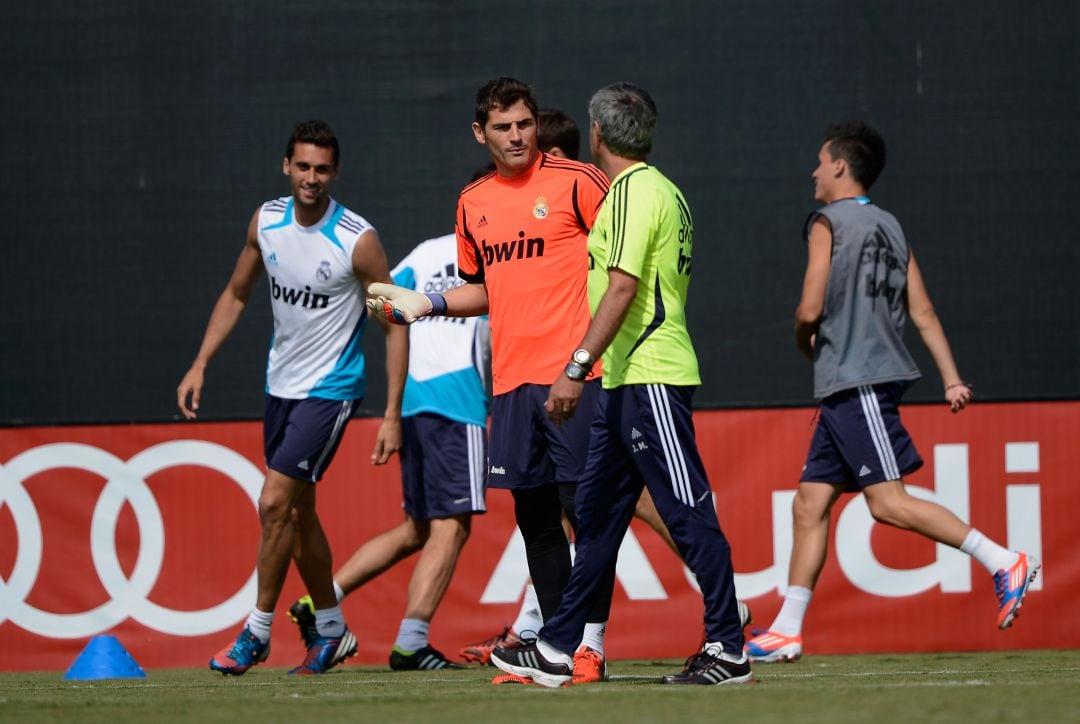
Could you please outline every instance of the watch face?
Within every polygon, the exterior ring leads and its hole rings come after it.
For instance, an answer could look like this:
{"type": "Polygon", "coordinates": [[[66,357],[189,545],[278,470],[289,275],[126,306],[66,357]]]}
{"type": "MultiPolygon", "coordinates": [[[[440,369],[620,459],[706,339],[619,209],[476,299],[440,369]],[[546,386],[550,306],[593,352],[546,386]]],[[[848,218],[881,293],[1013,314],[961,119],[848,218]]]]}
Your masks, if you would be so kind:
{"type": "Polygon", "coordinates": [[[574,381],[581,382],[585,380],[588,374],[585,368],[576,362],[572,361],[565,367],[565,373],[568,378],[574,381]]]}
{"type": "Polygon", "coordinates": [[[583,365],[588,365],[592,363],[592,358],[590,353],[584,349],[578,349],[573,356],[573,360],[583,365]]]}

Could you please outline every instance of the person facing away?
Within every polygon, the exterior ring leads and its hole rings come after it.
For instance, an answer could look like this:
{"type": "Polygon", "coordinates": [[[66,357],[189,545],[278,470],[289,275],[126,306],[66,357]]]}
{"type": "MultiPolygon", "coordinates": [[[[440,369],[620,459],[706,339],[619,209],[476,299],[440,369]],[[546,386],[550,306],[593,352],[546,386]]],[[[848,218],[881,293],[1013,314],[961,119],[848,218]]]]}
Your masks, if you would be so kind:
{"type": "MultiPolygon", "coordinates": [[[[563,511],[574,522],[574,488],[585,464],[588,419],[559,427],[546,418],[543,408],[551,381],[565,366],[562,349],[580,339],[590,321],[586,282],[588,269],[587,236],[609,185],[603,174],[591,165],[542,153],[537,146],[538,105],[531,87],[516,79],[503,77],[488,82],[477,91],[473,138],[487,149],[496,171],[465,187],[458,200],[456,228],[459,275],[466,283],[446,293],[427,295],[390,285],[369,288],[369,309],[393,322],[408,323],[432,314],[458,317],[489,313],[492,335],[492,408],[489,440],[488,487],[510,489],[514,499],[516,521],[524,540],[530,573],[542,614],[553,614],[561,599],[571,567],[569,545],[562,526],[563,511]]],[[[582,645],[601,652],[615,574],[612,564],[598,589],[582,645]]],[[[583,393],[590,402],[599,394],[599,366],[583,393]]],[[[599,676],[594,657],[589,657],[590,670],[599,676]]]]}
{"type": "MultiPolygon", "coordinates": [[[[290,183],[291,195],[267,201],[255,211],[248,226],[247,237],[230,279],[213,310],[195,360],[177,388],[177,404],[185,418],[194,419],[200,406],[207,365],[233,330],[263,269],[268,272],[274,327],[266,374],[264,441],[267,472],[258,503],[261,530],[257,556],[258,595],[256,605],[236,639],[211,658],[210,669],[238,676],[268,657],[274,612],[295,546],[297,568],[313,602],[316,635],[308,643],[305,660],[289,674],[322,674],[340,660],[337,651],[355,650],[355,639],[347,627],[333,592],[330,549],[316,511],[316,485],[330,465],[355,406],[365,396],[366,375],[361,343],[367,322],[363,288],[390,279],[385,255],[375,228],[332,198],[329,192],[339,172],[340,143],[325,122],[314,120],[298,123],[288,141],[282,170],[290,183]]],[[[386,332],[387,366],[387,408],[376,439],[372,462],[383,465],[401,445],[401,398],[406,372],[408,340],[405,330],[383,324],[386,332]]]]}
{"type": "MultiPolygon", "coordinates": [[[[489,396],[484,384],[491,353],[487,317],[454,318],[430,316],[409,327],[410,348],[408,374],[402,405],[403,442],[400,450],[404,520],[362,544],[334,574],[334,589],[339,602],[352,592],[416,552],[420,553],[408,587],[406,609],[388,662],[392,670],[443,669],[460,667],[428,643],[430,623],[451,581],[459,555],[470,534],[472,515],[484,512],[485,433],[489,396]]],[[[455,234],[449,234],[419,243],[391,272],[396,285],[422,292],[444,293],[463,283],[457,274],[455,234]]],[[[311,599],[304,596],[289,609],[306,643],[316,636],[311,599]]]]}
{"type": "Polygon", "coordinates": [[[685,312],[693,247],[693,221],[686,199],[676,186],[648,162],[657,118],[656,104],[645,90],[630,83],[618,83],[598,90],[589,101],[590,147],[597,164],[611,180],[610,190],[589,237],[589,297],[593,320],[572,349],[563,371],[551,385],[545,407],[550,420],[560,425],[579,417],[591,417],[588,459],[577,492],[578,529],[575,562],[567,588],[555,616],[547,616],[537,639],[516,646],[495,648],[490,658],[501,670],[553,688],[572,680],[572,653],[581,637],[588,608],[602,571],[613,563],[643,488],[648,485],[657,508],[703,592],[706,641],[681,672],[662,678],[664,684],[735,684],[753,680],[746,655],[729,548],[712,503],[712,491],[697,448],[692,421],[691,397],[700,380],[697,360],[686,325],[685,312]],[[603,357],[603,389],[595,406],[581,404],[588,372],[603,357]]]}
{"type": "Polygon", "coordinates": [[[1034,557],[1002,547],[940,505],[908,494],[902,480],[924,464],[900,419],[899,404],[907,387],[921,376],[901,337],[909,315],[941,374],[945,400],[954,414],[962,410],[972,401],[972,388],[960,375],[940,321],[931,302],[918,263],[897,219],[866,196],[886,164],[886,148],[881,134],[861,121],[829,125],[812,175],[815,199],[824,206],[811,214],[803,230],[809,256],[795,322],[796,347],[813,363],[815,398],[819,400],[817,423],[793,505],[793,543],[787,588],[780,611],[768,630],[755,631],[745,648],[753,662],[797,661],[803,653],[802,626],[812,593],[825,562],[831,510],[843,491],[862,492],[875,520],[958,548],[978,560],[994,577],[998,601],[997,624],[1002,630],[1011,625],[1040,566],[1034,557]]]}

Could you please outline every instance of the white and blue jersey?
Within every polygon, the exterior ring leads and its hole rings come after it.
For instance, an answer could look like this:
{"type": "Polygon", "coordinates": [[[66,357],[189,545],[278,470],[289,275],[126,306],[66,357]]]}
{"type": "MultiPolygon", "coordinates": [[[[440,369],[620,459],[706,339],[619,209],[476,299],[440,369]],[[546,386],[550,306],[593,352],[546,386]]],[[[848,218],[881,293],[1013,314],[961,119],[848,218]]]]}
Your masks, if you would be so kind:
{"type": "MultiPolygon", "coordinates": [[[[410,325],[410,348],[408,374],[403,397],[403,417],[426,412],[438,414],[455,421],[481,426],[486,425],[488,410],[488,395],[485,385],[485,372],[490,354],[490,333],[487,317],[456,318],[441,316],[427,316],[410,325]]],[[[420,243],[391,273],[395,284],[424,293],[439,293],[446,292],[464,283],[457,275],[456,235],[450,234],[420,243]]]]}
{"type": "Polygon", "coordinates": [[[363,397],[366,389],[362,337],[367,320],[362,284],[353,271],[352,254],[359,235],[372,228],[368,222],[332,199],[324,217],[310,227],[301,226],[295,219],[292,196],[265,202],[258,218],[258,241],[269,280],[274,323],[274,331],[268,358],[266,393],[284,399],[320,398],[334,400],[356,400],[363,397]]]}

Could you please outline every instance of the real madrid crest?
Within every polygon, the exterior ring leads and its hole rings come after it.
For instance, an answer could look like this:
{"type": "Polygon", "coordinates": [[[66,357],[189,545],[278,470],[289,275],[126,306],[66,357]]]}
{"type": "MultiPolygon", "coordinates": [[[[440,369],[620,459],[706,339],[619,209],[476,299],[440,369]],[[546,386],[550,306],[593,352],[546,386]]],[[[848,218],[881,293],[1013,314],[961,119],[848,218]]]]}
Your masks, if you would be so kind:
{"type": "Polygon", "coordinates": [[[540,196],[535,200],[533,211],[533,216],[537,219],[545,219],[548,214],[548,207],[546,197],[540,196]]]}

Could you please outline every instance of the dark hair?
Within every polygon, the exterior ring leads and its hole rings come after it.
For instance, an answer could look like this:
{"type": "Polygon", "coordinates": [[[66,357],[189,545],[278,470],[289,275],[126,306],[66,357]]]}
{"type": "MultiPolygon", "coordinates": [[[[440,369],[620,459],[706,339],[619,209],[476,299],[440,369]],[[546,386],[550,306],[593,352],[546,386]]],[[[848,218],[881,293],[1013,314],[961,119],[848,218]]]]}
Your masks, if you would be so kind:
{"type": "Polygon", "coordinates": [[[600,135],[611,152],[618,156],[635,160],[644,160],[651,151],[657,116],[657,108],[651,96],[642,88],[631,83],[622,82],[607,86],[597,91],[592,97],[589,104],[589,114],[591,122],[597,123],[600,135]]]}
{"type": "Polygon", "coordinates": [[[339,165],[340,150],[338,141],[329,126],[321,120],[308,120],[300,122],[296,125],[288,141],[286,151],[286,158],[292,159],[296,143],[309,143],[320,147],[332,149],[332,156],[335,169],[339,165]]]}
{"type": "Polygon", "coordinates": [[[570,159],[578,160],[580,147],[580,133],[575,121],[562,111],[554,108],[546,108],[539,111],[537,144],[540,150],[546,152],[555,147],[559,147],[570,159]]]}
{"type": "Polygon", "coordinates": [[[886,165],[886,148],[884,139],[878,131],[861,121],[847,121],[829,125],[826,130],[824,139],[828,144],[829,153],[833,160],[842,159],[848,164],[853,178],[868,191],[886,165]]]}
{"type": "Polygon", "coordinates": [[[507,77],[501,77],[488,82],[477,91],[475,107],[475,120],[483,128],[492,110],[504,110],[523,100],[535,119],[538,114],[537,103],[532,88],[521,81],[507,77]]]}

